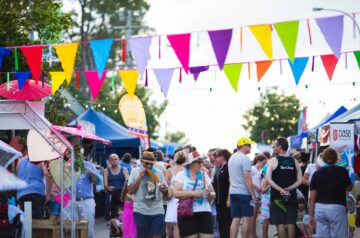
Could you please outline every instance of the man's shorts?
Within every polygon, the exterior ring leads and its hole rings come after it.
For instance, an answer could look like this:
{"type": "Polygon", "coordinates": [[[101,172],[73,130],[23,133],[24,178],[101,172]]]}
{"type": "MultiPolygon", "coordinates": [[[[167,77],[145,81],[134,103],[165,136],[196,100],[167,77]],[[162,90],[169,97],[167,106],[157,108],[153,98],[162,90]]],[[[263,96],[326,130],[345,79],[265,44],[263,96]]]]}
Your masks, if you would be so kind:
{"type": "Polygon", "coordinates": [[[296,224],[297,216],[297,204],[293,203],[283,203],[285,207],[282,208],[274,202],[271,202],[270,207],[270,224],[274,225],[287,224],[296,224]]]}
{"type": "Polygon", "coordinates": [[[137,238],[147,238],[152,235],[152,236],[159,235],[165,235],[165,218],[164,214],[150,215],[143,215],[139,213],[135,212],[134,213],[134,218],[137,229],[137,238]]]}
{"type": "Polygon", "coordinates": [[[253,208],[250,204],[251,199],[252,199],[251,195],[235,194],[230,194],[231,208],[231,216],[232,218],[251,217],[253,216],[253,208]]]}

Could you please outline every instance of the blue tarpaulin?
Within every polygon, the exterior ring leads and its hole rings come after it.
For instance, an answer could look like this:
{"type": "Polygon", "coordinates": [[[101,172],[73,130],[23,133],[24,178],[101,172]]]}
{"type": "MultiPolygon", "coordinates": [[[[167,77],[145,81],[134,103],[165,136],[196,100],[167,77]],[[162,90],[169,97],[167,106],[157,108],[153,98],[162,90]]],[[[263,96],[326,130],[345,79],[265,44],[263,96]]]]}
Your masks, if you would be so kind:
{"type": "Polygon", "coordinates": [[[172,142],[163,142],[163,147],[161,148],[162,150],[165,154],[166,155],[174,156],[175,152],[175,150],[181,147],[183,147],[183,144],[172,142]]]}

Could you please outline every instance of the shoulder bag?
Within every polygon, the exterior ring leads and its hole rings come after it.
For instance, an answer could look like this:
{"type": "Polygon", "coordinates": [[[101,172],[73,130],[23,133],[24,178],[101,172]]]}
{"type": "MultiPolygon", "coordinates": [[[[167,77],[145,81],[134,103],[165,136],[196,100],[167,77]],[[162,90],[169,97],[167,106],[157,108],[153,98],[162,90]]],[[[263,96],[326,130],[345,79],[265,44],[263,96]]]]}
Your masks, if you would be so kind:
{"type": "MultiPolygon", "coordinates": [[[[191,217],[193,214],[193,202],[194,198],[192,197],[187,197],[189,198],[179,199],[177,211],[177,215],[178,219],[181,218],[191,217]]],[[[198,179],[196,179],[194,187],[192,191],[194,191],[197,185],[198,179]]]]}

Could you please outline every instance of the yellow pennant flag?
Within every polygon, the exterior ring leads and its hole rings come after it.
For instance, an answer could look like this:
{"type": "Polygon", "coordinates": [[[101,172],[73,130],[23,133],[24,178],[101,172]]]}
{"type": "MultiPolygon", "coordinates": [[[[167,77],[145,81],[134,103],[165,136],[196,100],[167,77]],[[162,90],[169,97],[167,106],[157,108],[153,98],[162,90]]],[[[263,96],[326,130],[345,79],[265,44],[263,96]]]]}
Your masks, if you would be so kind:
{"type": "Polygon", "coordinates": [[[59,88],[63,82],[64,82],[66,77],[66,73],[64,72],[50,72],[50,73],[52,80],[52,94],[56,94],[55,93],[59,88]]]}
{"type": "Polygon", "coordinates": [[[56,50],[57,55],[59,58],[63,69],[66,75],[66,80],[68,84],[70,84],[72,77],[75,60],[78,46],[78,43],[69,43],[67,44],[59,44],[54,46],[56,50]]]}
{"type": "Polygon", "coordinates": [[[129,95],[131,99],[133,97],[136,87],[137,81],[139,77],[139,74],[137,70],[119,70],[119,74],[129,95]]]}
{"type": "Polygon", "coordinates": [[[272,42],[271,29],[269,24],[264,24],[266,25],[261,25],[249,26],[250,31],[251,31],[264,51],[267,56],[268,56],[271,61],[273,56],[272,53],[272,42]]]}

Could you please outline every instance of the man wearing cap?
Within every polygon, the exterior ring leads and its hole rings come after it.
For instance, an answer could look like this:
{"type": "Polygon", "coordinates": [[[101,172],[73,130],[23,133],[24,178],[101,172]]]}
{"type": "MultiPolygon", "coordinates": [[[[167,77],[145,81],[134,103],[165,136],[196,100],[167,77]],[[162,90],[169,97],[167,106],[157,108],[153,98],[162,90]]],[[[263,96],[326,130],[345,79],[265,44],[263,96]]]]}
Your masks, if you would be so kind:
{"type": "Polygon", "coordinates": [[[251,168],[252,164],[247,154],[249,154],[251,150],[251,145],[255,143],[255,142],[245,137],[241,137],[237,142],[237,152],[232,155],[229,160],[228,165],[230,184],[229,193],[229,197],[231,205],[231,209],[232,223],[230,229],[230,238],[236,238],[238,235],[240,220],[242,220],[241,235],[242,238],[248,238],[250,235],[250,221],[253,214],[253,208],[250,204],[251,200],[256,201],[256,197],[253,189],[251,175],[251,168]]]}
{"type": "Polygon", "coordinates": [[[158,238],[165,234],[165,230],[164,211],[161,192],[166,192],[165,181],[163,173],[152,166],[156,163],[154,154],[152,152],[144,151],[141,158],[141,167],[132,169],[128,183],[128,194],[134,194],[134,217],[137,230],[137,238],[147,238],[149,237],[158,238]]]}

